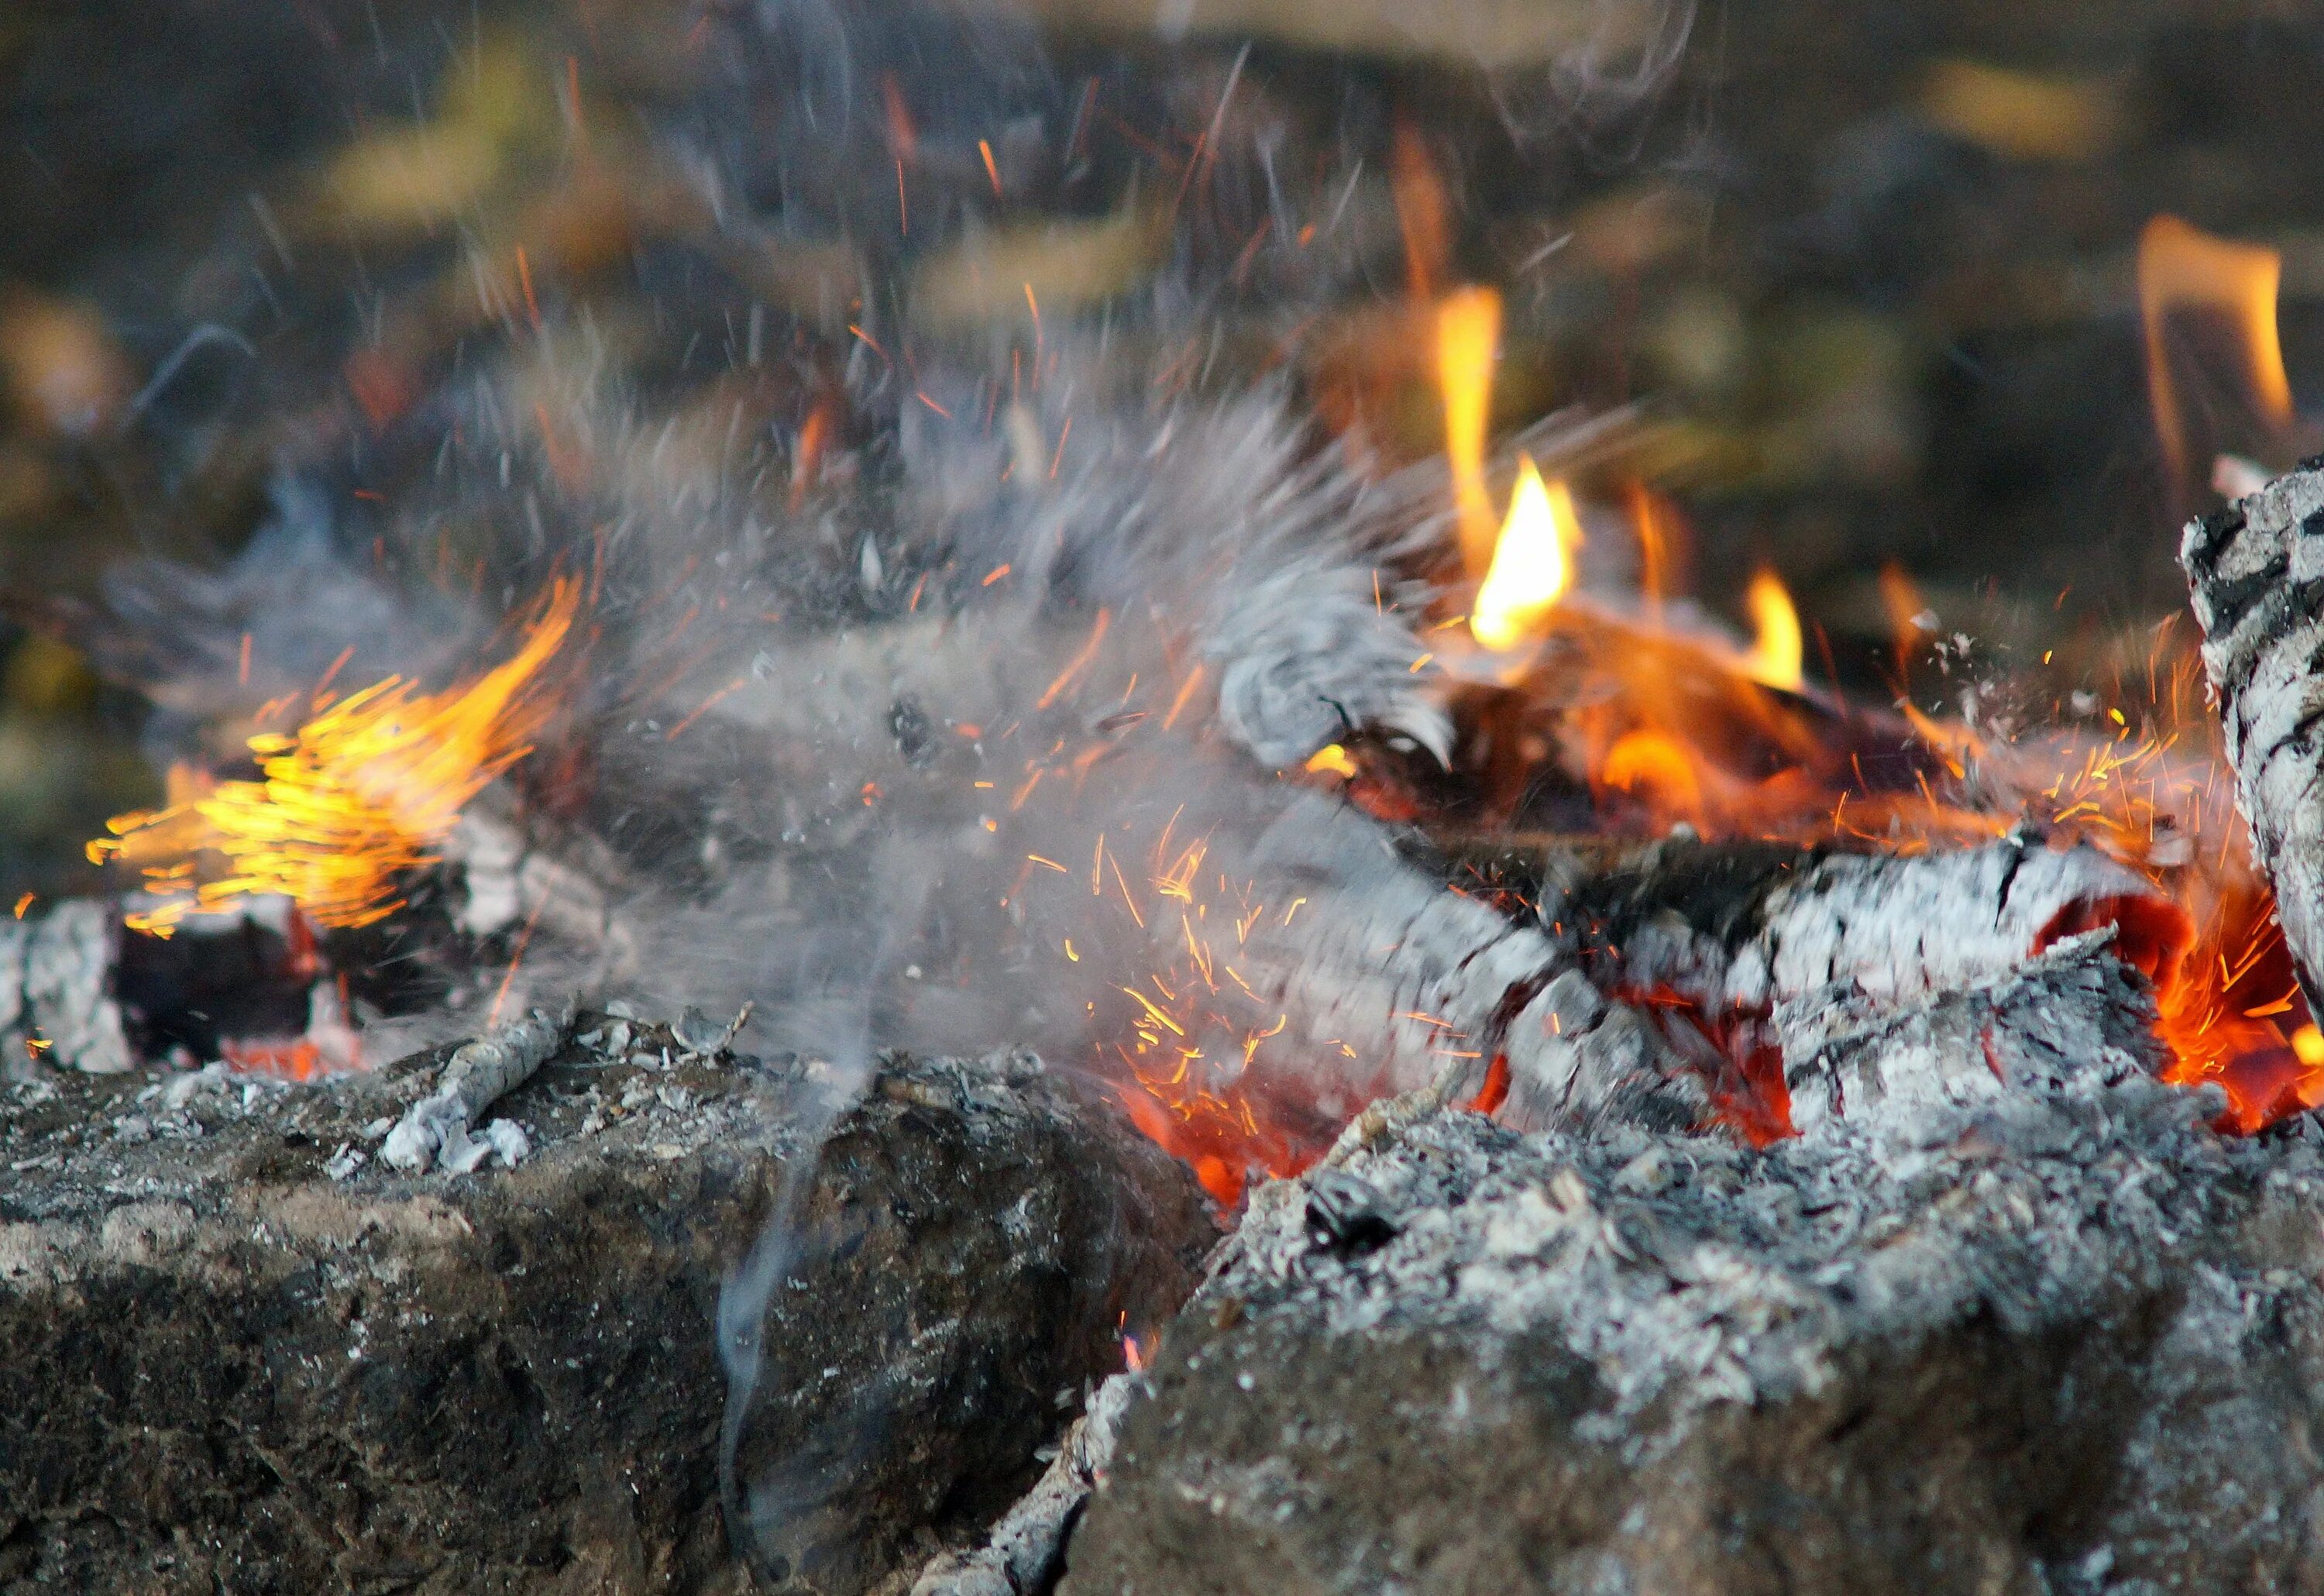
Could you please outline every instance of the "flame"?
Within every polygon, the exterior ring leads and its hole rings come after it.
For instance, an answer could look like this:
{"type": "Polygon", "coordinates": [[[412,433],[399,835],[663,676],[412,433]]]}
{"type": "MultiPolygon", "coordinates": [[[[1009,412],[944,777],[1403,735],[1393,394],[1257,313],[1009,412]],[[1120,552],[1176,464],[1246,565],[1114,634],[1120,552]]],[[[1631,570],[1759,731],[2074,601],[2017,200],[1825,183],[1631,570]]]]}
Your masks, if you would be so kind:
{"type": "Polygon", "coordinates": [[[1424,304],[1435,298],[1435,287],[1449,257],[1451,243],[1444,184],[1421,137],[1409,121],[1399,118],[1395,125],[1391,172],[1391,188],[1406,252],[1408,289],[1414,300],[1424,304]]]}
{"type": "Polygon", "coordinates": [[[1530,457],[1521,457],[1518,479],[1470,623],[1472,635],[1487,648],[1503,651],[1519,643],[1569,586],[1570,577],[1569,548],[1579,545],[1582,531],[1571,493],[1562,479],[1545,483],[1530,457]]]}
{"type": "Polygon", "coordinates": [[[1484,456],[1489,414],[1492,377],[1501,318],[1501,300],[1496,290],[1469,286],[1446,296],[1436,309],[1436,346],[1439,381],[1445,413],[1446,450],[1452,478],[1460,549],[1465,568],[1472,577],[1485,570],[1494,548],[1495,516],[1484,474],[1484,456]]]}
{"type": "Polygon", "coordinates": [[[1746,675],[1765,685],[1795,692],[1803,685],[1802,632],[1796,611],[1785,586],[1773,572],[1763,567],[1754,575],[1746,595],[1746,603],[1753,619],[1757,635],[1753,648],[1745,663],[1746,675]]]}
{"type": "Polygon", "coordinates": [[[2227,316],[2238,332],[2255,399],[2264,419],[2278,429],[2292,420],[2292,400],[2277,325],[2277,301],[2282,274],[2282,256],[2274,250],[2230,241],[2204,233],[2175,217],[2158,214],[2143,230],[2138,253],[2137,279],[2151,401],[2156,427],[2174,478],[2182,480],[2188,466],[2187,430],[2180,395],[2171,375],[2164,341],[2167,318],[2176,308],[2194,307],[2227,316]]]}
{"type": "Polygon", "coordinates": [[[166,936],[190,913],[216,910],[245,897],[283,894],[321,926],[350,928],[374,923],[401,906],[396,878],[429,863],[470,799],[525,755],[554,706],[539,678],[570,632],[578,602],[579,584],[559,578],[526,627],[521,645],[506,662],[473,680],[431,695],[394,676],[333,703],[318,694],[319,713],[290,733],[264,732],[247,740],[263,779],[219,782],[197,772],[173,770],[166,807],[119,816],[106,822],[113,835],[89,844],[90,859],[139,864],[156,907],[124,918],[132,928],[166,936]]]}
{"type": "Polygon", "coordinates": [[[1897,667],[1900,673],[1931,628],[1923,623],[1932,614],[1908,573],[1893,558],[1883,565],[1877,579],[1878,592],[1890,628],[1897,667]]]}

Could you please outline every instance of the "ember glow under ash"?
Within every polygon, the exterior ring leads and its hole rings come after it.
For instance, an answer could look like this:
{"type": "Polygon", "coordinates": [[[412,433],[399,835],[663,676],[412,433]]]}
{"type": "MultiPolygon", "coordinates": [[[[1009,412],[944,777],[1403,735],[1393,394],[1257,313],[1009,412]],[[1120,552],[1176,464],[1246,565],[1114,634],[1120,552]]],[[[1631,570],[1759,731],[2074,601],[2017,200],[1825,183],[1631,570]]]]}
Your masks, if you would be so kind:
{"type": "Polygon", "coordinates": [[[261,732],[247,740],[261,779],[224,780],[182,768],[171,770],[171,802],[162,809],[125,814],[107,822],[112,836],[88,844],[91,860],[135,865],[155,903],[126,918],[131,929],[167,936],[192,913],[218,911],[252,896],[283,896],[320,926],[352,929],[379,921],[401,906],[400,881],[434,860],[466,804],[523,757],[557,706],[542,675],[571,632],[579,602],[580,584],[560,578],[522,625],[522,641],[508,660],[471,680],[433,694],[393,676],[339,698],[325,685],[310,699],[311,716],[290,732],[261,732]]]}

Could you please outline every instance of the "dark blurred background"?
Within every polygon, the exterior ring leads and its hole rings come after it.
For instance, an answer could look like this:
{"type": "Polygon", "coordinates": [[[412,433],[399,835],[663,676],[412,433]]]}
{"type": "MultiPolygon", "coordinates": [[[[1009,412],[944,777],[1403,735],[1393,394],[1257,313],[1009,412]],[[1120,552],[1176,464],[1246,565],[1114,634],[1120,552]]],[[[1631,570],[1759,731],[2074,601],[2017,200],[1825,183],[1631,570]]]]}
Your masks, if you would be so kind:
{"type": "Polygon", "coordinates": [[[1439,447],[1434,394],[1392,310],[1428,278],[1498,285],[1508,308],[1495,420],[1506,430],[1569,403],[1640,411],[1589,488],[1609,505],[1643,484],[1688,528],[1692,590],[1730,616],[1756,563],[1781,572],[1821,641],[1810,669],[1878,694],[1894,673],[1895,567],[1923,605],[1992,652],[2109,693],[2183,597],[2172,559],[2179,521],[2212,500],[2209,461],[2223,449],[2281,466],[2310,445],[2300,421],[2263,417],[2222,328],[2182,318],[2165,330],[2186,412],[2185,468],[2170,466],[2153,423],[2135,263],[2142,228],[2163,213],[2281,254],[2282,339],[2295,400],[2324,376],[2324,5],[2226,0],[1755,0],[1680,10],[1640,1],[1035,0],[1001,21],[962,8],[621,0],[18,0],[0,23],[0,576],[12,616],[0,641],[0,886],[51,891],[79,880],[81,842],[161,785],[140,743],[148,702],[73,625],[111,564],[135,556],[230,560],[259,527],[278,471],[315,467],[354,499],[391,426],[523,319],[589,318],[650,390],[749,337],[844,349],[851,321],[962,348],[1021,309],[1017,281],[1040,281],[1052,315],[1122,341],[1200,326],[1209,387],[1287,371],[1327,420],[1388,459],[1439,447]],[[737,40],[813,51],[828,32],[832,62],[807,69],[872,131],[851,144],[766,85],[804,80],[737,40]],[[513,260],[523,284],[491,327],[458,297],[513,260]]]}

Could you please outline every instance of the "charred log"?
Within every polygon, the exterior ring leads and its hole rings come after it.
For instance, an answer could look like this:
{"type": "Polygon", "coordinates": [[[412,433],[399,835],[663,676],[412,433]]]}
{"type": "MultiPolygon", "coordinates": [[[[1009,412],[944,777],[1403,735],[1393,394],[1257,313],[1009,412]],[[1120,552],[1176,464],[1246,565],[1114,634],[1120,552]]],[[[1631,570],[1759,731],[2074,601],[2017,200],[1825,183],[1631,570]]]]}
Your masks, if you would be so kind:
{"type": "Polygon", "coordinates": [[[2324,716],[2324,460],[2310,460],[2301,468],[2187,528],[2180,553],[2203,634],[2202,660],[2218,704],[2227,752],[2236,771],[2238,807],[2249,826],[2255,853],[2274,884],[2280,919],[2312,1010],[2324,993],[2324,740],[2318,728],[2324,716]]]}
{"type": "MultiPolygon", "coordinates": [[[[448,1590],[718,1590],[735,1576],[716,1496],[723,1380],[713,1333],[720,1270],[758,1232],[790,1161],[813,1071],[650,1059],[677,1040],[665,1028],[592,1015],[575,1041],[500,1102],[539,1149],[519,1169],[404,1178],[371,1157],[376,1138],[426,1081],[415,1066],[299,1088],[238,1082],[212,1068],[152,1084],[61,1075],[16,1089],[0,1129],[0,1576],[75,1589],[324,1591],[420,1583],[448,1590]]],[[[1022,1056],[973,1063],[896,1064],[823,1146],[792,1275],[766,1321],[767,1372],[743,1428],[742,1476],[784,1503],[775,1544],[801,1591],[861,1592],[925,1560],[928,1540],[969,1541],[1025,1486],[1088,1386],[1120,1366],[1116,1326],[1166,1316],[1215,1234],[1189,1179],[1120,1121],[1022,1056]]]]}

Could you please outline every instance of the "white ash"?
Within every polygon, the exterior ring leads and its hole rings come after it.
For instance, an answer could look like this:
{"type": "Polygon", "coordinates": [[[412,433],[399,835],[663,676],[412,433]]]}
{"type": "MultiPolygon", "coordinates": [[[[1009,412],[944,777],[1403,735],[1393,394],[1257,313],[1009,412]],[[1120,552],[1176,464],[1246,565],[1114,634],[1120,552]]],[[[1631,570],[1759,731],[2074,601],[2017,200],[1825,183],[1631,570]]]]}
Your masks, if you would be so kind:
{"type": "Polygon", "coordinates": [[[471,1138],[470,1130],[484,1109],[531,1076],[563,1044],[572,1019],[569,1009],[558,1016],[536,1010],[521,1019],[456,1048],[445,1066],[435,1092],[415,1103],[387,1135],[379,1154],[383,1161],[407,1173],[424,1174],[434,1164],[456,1173],[469,1173],[494,1154],[512,1167],[530,1150],[523,1130],[509,1120],[494,1120],[485,1126],[481,1137],[471,1138]]]}
{"type": "Polygon", "coordinates": [[[2019,1323],[2049,1319],[2163,1263],[2175,1235],[2226,1196],[2218,1176],[2233,1167],[2253,1174],[2270,1156],[2254,1144],[2224,1141],[2202,1122],[2216,1103],[2135,1075],[2113,1085],[2083,1075],[2051,1092],[2006,1093],[1923,1112],[1911,1149],[1835,1119],[1823,1134],[1752,1154],[1714,1139],[1674,1137],[1623,1126],[1591,1139],[1554,1131],[1519,1136],[1471,1113],[1444,1112],[1348,1158],[1341,1172],[1369,1185],[1389,1238],[1368,1253],[1319,1244],[1306,1182],[1262,1186],[1196,1302],[1251,1297],[1320,1319],[1332,1334],[1359,1335],[1380,1324],[1458,1326],[1480,1361],[1521,1356],[1526,1336],[1548,1329],[1596,1368],[1615,1402],[1584,1422],[1645,1456],[1692,1411],[1708,1403],[1766,1401],[1819,1390],[1850,1344],[1904,1341],[1938,1324],[1986,1311],[2019,1323]]]}

